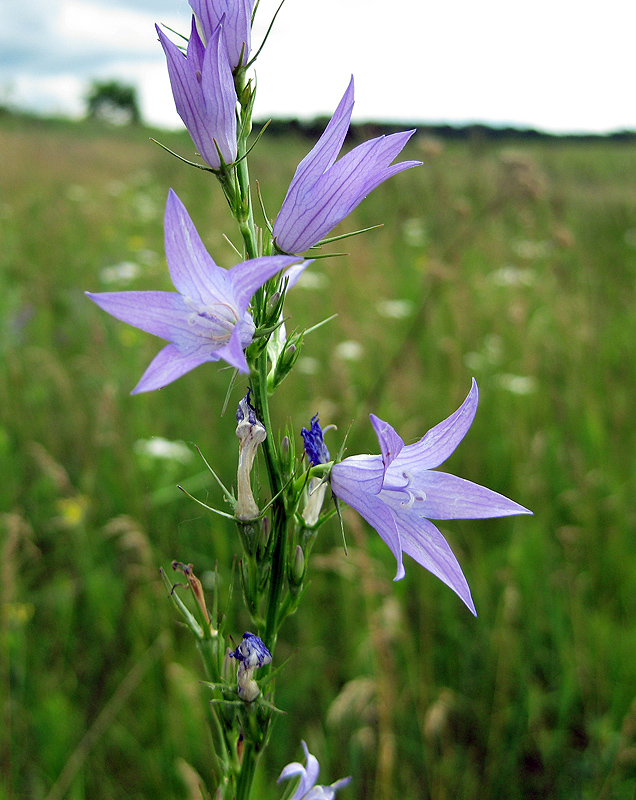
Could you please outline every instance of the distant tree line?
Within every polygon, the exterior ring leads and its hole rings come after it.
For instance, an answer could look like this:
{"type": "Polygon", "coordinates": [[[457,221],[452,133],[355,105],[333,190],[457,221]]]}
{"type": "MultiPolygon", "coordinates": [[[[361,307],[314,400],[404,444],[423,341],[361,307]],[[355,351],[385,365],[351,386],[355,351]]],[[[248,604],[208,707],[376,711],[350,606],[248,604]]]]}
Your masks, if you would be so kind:
{"type": "MultiPolygon", "coordinates": [[[[347,135],[347,141],[356,142],[409,129],[416,128],[419,135],[428,135],[447,140],[493,141],[510,139],[521,140],[542,140],[546,139],[584,141],[604,140],[631,141],[636,140],[636,131],[627,130],[603,134],[588,133],[582,134],[554,134],[531,128],[519,128],[511,126],[498,127],[475,123],[462,125],[440,124],[424,124],[420,122],[353,122],[347,135]]],[[[321,116],[308,120],[301,120],[296,118],[272,119],[267,128],[268,136],[285,136],[291,134],[310,139],[317,139],[324,130],[330,118],[321,116]]],[[[265,123],[254,122],[254,132],[259,132],[265,123]]]]}

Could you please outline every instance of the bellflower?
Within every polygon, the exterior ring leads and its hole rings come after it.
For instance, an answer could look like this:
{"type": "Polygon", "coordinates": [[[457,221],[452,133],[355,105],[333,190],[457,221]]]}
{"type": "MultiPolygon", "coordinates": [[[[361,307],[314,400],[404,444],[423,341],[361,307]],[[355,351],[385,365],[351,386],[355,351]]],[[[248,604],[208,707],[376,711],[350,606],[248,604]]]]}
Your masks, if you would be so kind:
{"type": "Polygon", "coordinates": [[[153,360],[132,393],[138,393],[163,387],[206,361],[224,360],[241,372],[248,372],[249,368],[243,351],[251,343],[255,329],[252,317],[247,309],[254,292],[275,274],[297,262],[297,258],[284,256],[262,257],[242,262],[227,270],[217,266],[206,250],[185,208],[175,193],[170,189],[165,214],[165,248],[170,274],[177,292],[155,291],[130,291],[87,294],[98,305],[116,318],[171,342],[153,360]]]}
{"type": "Polygon", "coordinates": [[[188,43],[186,55],[156,26],[159,38],[165,52],[171,85],[177,111],[186,126],[201,157],[213,170],[221,167],[221,155],[226,164],[232,164],[237,158],[237,125],[236,110],[237,96],[223,33],[224,25],[221,21],[210,34],[205,46],[200,36],[193,16],[191,33],[188,43]]]}
{"type": "Polygon", "coordinates": [[[306,743],[301,741],[306,757],[306,767],[297,762],[293,762],[284,767],[277,782],[300,775],[300,782],[290,800],[333,800],[336,791],[348,785],[351,780],[350,776],[337,781],[329,786],[316,785],[320,767],[318,761],[308,750],[306,743]]]}
{"type": "Polygon", "coordinates": [[[336,162],[336,158],[342,146],[349,127],[354,101],[354,83],[352,78],[346,92],[317,144],[299,164],[273,228],[273,236],[279,249],[289,253],[300,253],[315,245],[352,211],[374,188],[393,175],[421,163],[417,161],[406,161],[391,165],[415,131],[408,131],[375,138],[356,147],[336,162]]]}
{"type": "Polygon", "coordinates": [[[449,457],[468,431],[476,412],[478,401],[477,385],[473,378],[472,387],[465,401],[456,412],[433,428],[420,441],[407,446],[391,426],[371,413],[370,418],[380,444],[381,455],[360,455],[349,457],[334,466],[331,473],[331,483],[334,494],[351,506],[377,531],[392,551],[397,561],[396,581],[405,575],[401,554],[405,552],[454,590],[472,612],[476,614],[468,585],[457,560],[443,536],[431,520],[486,518],[531,513],[528,509],[489,489],[449,474],[432,470],[449,457]]]}
{"type": "Polygon", "coordinates": [[[251,43],[251,28],[252,14],[255,0],[190,0],[190,5],[201,27],[204,39],[208,42],[224,17],[225,45],[231,68],[235,69],[241,61],[241,54],[243,54],[242,65],[246,64],[249,58],[251,43]]]}

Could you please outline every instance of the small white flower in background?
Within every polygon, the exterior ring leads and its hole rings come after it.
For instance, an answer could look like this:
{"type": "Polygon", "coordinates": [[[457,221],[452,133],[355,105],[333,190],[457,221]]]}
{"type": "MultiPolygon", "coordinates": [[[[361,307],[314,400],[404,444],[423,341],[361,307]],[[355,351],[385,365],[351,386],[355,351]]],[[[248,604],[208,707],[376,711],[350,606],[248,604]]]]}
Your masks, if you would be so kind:
{"type": "Polygon", "coordinates": [[[344,361],[359,361],[363,354],[363,348],[361,344],[352,340],[347,340],[342,342],[341,342],[334,347],[334,355],[344,361]]]}
{"type": "Polygon", "coordinates": [[[530,286],[535,285],[537,277],[536,273],[533,269],[527,268],[521,268],[511,265],[507,265],[493,272],[489,276],[493,283],[500,286],[530,286]]]}
{"type": "Polygon", "coordinates": [[[406,243],[413,247],[423,247],[426,243],[427,239],[427,235],[424,223],[421,219],[415,218],[411,218],[406,220],[405,220],[402,226],[402,230],[406,243]]]}
{"type": "Polygon", "coordinates": [[[129,261],[124,261],[119,263],[102,269],[99,274],[100,281],[105,284],[111,284],[116,283],[121,285],[125,285],[129,283],[140,275],[142,270],[139,264],[129,261]]]}
{"type": "Polygon", "coordinates": [[[534,393],[537,389],[536,380],[530,376],[521,376],[510,374],[499,374],[498,381],[501,387],[509,391],[514,394],[521,395],[526,395],[534,393]]]}
{"type": "Polygon", "coordinates": [[[138,440],[134,445],[134,451],[138,454],[147,456],[159,460],[171,460],[186,464],[192,459],[193,455],[191,451],[185,443],[181,441],[171,441],[162,437],[152,437],[151,439],[145,440],[138,440]]]}
{"type": "Polygon", "coordinates": [[[412,315],[413,303],[408,300],[397,300],[382,300],[377,302],[376,308],[379,315],[391,319],[402,319],[412,315]]]}
{"type": "Polygon", "coordinates": [[[299,288],[319,290],[324,290],[328,287],[330,282],[328,276],[323,273],[321,273],[314,271],[305,271],[298,280],[296,284],[299,288]]]}

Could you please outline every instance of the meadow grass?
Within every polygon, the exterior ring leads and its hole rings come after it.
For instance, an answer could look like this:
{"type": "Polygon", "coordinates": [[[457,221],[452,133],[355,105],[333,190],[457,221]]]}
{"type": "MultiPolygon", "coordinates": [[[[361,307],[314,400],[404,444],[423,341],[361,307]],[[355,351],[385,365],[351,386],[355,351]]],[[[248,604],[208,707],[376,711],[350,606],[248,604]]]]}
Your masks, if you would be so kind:
{"type": "MultiPolygon", "coordinates": [[[[345,242],[348,256],[317,261],[288,300],[289,328],[309,326],[335,313],[339,316],[306,340],[300,361],[273,401],[278,426],[292,416],[297,432],[315,414],[340,428],[328,443],[334,453],[350,421],[349,453],[378,451],[367,413],[388,419],[408,443],[456,409],[476,376],[480,387],[478,418],[446,468],[510,496],[535,511],[533,517],[441,523],[471,585],[479,616],[473,618],[453,593],[409,559],[404,580],[393,584],[395,563],[384,543],[353,513],[346,513],[348,556],[336,525],[322,529],[311,558],[312,580],[303,605],[280,632],[279,660],[297,651],[277,684],[277,705],[283,710],[257,777],[259,798],[278,798],[275,779],[285,762],[300,758],[301,737],[319,758],[325,783],[352,773],[351,797],[381,800],[632,798],[636,781],[636,561],[634,555],[636,429],[630,416],[636,384],[636,146],[623,141],[441,141],[420,135],[408,154],[425,162],[382,186],[345,222],[347,231],[384,222],[383,228],[345,242]]],[[[134,397],[129,394],[161,342],[105,315],[84,297],[83,291],[171,288],[163,254],[162,214],[169,186],[179,193],[216,262],[230,267],[237,259],[221,234],[236,235],[214,179],[184,166],[149,141],[149,131],[4,118],[0,122],[0,545],[0,798],[196,798],[196,774],[211,779],[202,673],[193,641],[178,623],[157,571],[175,559],[192,563],[209,588],[217,580],[237,640],[247,625],[232,574],[238,538],[231,524],[211,515],[175,489],[179,482],[204,501],[222,506],[221,494],[193,447],[196,443],[228,485],[235,479],[234,409],[245,387],[239,380],[224,417],[220,415],[231,373],[214,365],[199,368],[161,391],[134,397]],[[159,459],[144,444],[154,436],[188,444],[185,456],[159,459]]],[[[260,142],[251,169],[273,218],[296,165],[311,143],[289,136],[260,142]]],[[[191,158],[187,135],[160,134],[164,144],[191,158]]]]}

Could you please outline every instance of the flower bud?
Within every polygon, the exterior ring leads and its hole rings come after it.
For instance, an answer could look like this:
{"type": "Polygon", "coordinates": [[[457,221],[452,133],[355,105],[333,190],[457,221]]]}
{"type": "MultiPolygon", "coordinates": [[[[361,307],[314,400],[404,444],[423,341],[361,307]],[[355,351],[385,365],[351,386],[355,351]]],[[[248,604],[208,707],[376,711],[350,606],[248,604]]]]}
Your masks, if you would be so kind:
{"type": "Polygon", "coordinates": [[[236,434],[240,441],[239,450],[239,459],[237,477],[237,492],[238,498],[235,513],[236,518],[243,520],[252,519],[258,516],[259,510],[252,493],[250,476],[258,445],[264,441],[267,435],[266,429],[256,417],[255,410],[249,402],[250,389],[240,402],[237,411],[237,423],[236,434]]]}
{"type": "Polygon", "coordinates": [[[291,567],[290,582],[295,586],[300,586],[303,580],[305,573],[305,556],[302,548],[300,545],[296,545],[294,556],[291,567]]]}

